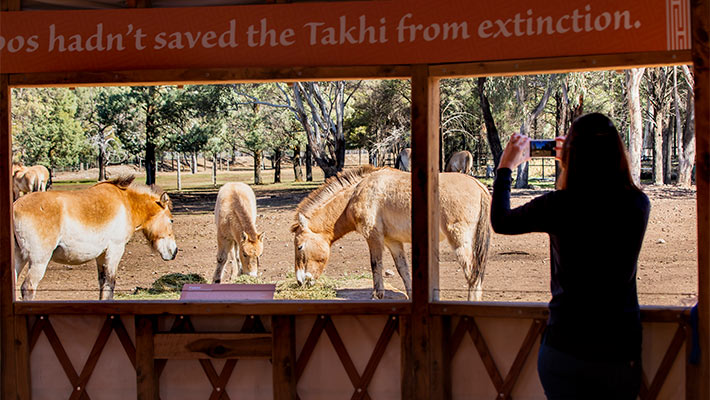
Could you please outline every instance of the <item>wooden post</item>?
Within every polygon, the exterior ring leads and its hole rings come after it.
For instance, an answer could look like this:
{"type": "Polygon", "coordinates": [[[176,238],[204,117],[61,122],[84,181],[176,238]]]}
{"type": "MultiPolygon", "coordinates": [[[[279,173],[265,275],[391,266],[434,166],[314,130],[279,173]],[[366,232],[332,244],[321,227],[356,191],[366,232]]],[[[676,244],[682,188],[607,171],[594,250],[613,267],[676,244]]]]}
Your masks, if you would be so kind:
{"type": "Polygon", "coordinates": [[[697,379],[699,399],[710,399],[710,71],[709,67],[710,59],[708,32],[710,32],[710,0],[693,0],[692,5],[692,54],[695,77],[695,119],[697,204],[698,292],[699,331],[701,358],[697,379]]]}
{"type": "Polygon", "coordinates": [[[15,353],[14,339],[15,331],[13,304],[15,297],[15,290],[13,258],[14,242],[12,231],[12,182],[11,111],[11,90],[9,86],[9,75],[0,73],[0,256],[0,317],[0,382],[2,399],[15,399],[17,395],[15,353]]]}
{"type": "Polygon", "coordinates": [[[273,379],[273,398],[276,400],[287,400],[297,398],[296,382],[295,325],[295,321],[293,316],[272,316],[272,323],[273,353],[272,357],[273,379]]]}
{"type": "Polygon", "coordinates": [[[152,316],[135,316],[136,354],[137,400],[159,400],[159,381],[155,371],[154,348],[154,342],[155,322],[152,316]]]}
{"type": "Polygon", "coordinates": [[[442,399],[443,393],[438,385],[443,380],[432,377],[431,347],[430,332],[432,319],[428,312],[429,301],[438,300],[439,274],[438,267],[439,247],[439,190],[438,186],[439,166],[439,79],[431,76],[427,65],[417,65],[412,68],[412,162],[411,166],[412,204],[412,221],[413,231],[419,233],[412,238],[413,291],[412,300],[410,365],[404,365],[410,370],[404,373],[402,384],[412,391],[411,399],[442,399]]]}

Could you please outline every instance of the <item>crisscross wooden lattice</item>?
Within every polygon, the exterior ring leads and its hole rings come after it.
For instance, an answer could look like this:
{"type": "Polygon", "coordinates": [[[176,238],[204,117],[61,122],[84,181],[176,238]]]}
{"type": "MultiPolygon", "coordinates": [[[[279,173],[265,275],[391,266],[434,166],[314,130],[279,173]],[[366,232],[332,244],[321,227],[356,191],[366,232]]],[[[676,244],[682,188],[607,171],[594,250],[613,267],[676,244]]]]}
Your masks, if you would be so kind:
{"type": "Polygon", "coordinates": [[[653,400],[657,398],[663,385],[664,384],[677,357],[683,347],[686,339],[686,330],[689,328],[685,322],[681,322],[678,326],[675,333],[653,378],[650,384],[649,383],[645,371],[642,375],[642,383],[640,391],[640,398],[643,400],[653,400]]]}
{"type": "MultiPolygon", "coordinates": [[[[470,317],[462,317],[451,336],[450,359],[455,355],[467,332],[471,339],[497,392],[497,399],[512,399],[511,394],[513,388],[519,377],[528,356],[534,345],[535,341],[543,332],[545,325],[545,321],[541,319],[534,319],[524,339],[513,363],[507,375],[503,378],[474,319],[470,317]]],[[[686,339],[687,324],[681,321],[650,384],[644,371],[640,395],[641,400],[653,400],[657,398],[686,339]]]]}
{"type": "Polygon", "coordinates": [[[370,399],[367,389],[395,331],[398,331],[398,319],[395,315],[389,317],[375,346],[363,373],[359,374],[330,316],[321,315],[316,320],[308,336],[296,363],[296,382],[302,376],[309,361],[314,351],[321,334],[325,331],[339,358],[353,386],[354,390],[351,400],[370,399]]]}
{"type": "Polygon", "coordinates": [[[462,342],[467,332],[472,340],[476,349],[493,384],[498,393],[497,398],[504,399],[511,399],[511,393],[537,337],[541,334],[544,329],[544,320],[538,319],[533,320],[526,336],[523,341],[512,365],[504,379],[501,374],[477,325],[474,319],[469,317],[462,317],[454,331],[451,338],[451,346],[450,359],[452,359],[462,342]]]}
{"type": "Polygon", "coordinates": [[[39,315],[29,332],[29,351],[33,350],[43,332],[46,336],[57,358],[72,386],[73,390],[68,399],[73,399],[89,400],[90,398],[86,390],[86,386],[95,368],[99,358],[112,332],[115,332],[130,361],[134,368],[136,367],[136,350],[120,317],[112,315],[107,316],[80,374],[76,372],[48,316],[39,315]]]}
{"type": "MultiPolygon", "coordinates": [[[[225,388],[237,364],[238,359],[227,359],[221,371],[218,374],[210,359],[200,359],[199,362],[212,387],[212,391],[209,398],[211,400],[231,400],[225,388]]],[[[189,316],[177,316],[170,330],[170,333],[196,333],[195,328],[191,321],[189,316]]],[[[263,324],[259,316],[252,315],[247,317],[240,331],[242,333],[262,333],[266,332],[263,324]]],[[[156,374],[159,378],[169,360],[164,359],[158,359],[156,362],[156,374]]]]}

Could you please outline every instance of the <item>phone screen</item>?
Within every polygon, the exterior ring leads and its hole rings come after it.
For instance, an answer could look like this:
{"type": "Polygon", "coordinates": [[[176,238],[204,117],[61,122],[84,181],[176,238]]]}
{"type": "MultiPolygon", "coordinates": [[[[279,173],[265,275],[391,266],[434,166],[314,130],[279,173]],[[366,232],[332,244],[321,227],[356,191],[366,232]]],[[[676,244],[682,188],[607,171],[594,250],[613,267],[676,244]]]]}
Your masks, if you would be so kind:
{"type": "Polygon", "coordinates": [[[555,140],[530,140],[530,157],[555,157],[556,153],[555,146],[556,148],[556,144],[555,140]]]}

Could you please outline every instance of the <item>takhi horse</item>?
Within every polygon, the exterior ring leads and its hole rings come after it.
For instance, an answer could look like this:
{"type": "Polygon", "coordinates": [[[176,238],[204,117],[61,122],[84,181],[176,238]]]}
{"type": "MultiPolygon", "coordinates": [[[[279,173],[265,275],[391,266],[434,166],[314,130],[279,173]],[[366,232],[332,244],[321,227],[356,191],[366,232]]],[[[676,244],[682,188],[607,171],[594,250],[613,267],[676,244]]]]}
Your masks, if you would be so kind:
{"type": "MultiPolygon", "coordinates": [[[[330,248],[333,243],[351,231],[356,231],[363,235],[368,244],[373,278],[373,298],[384,298],[382,255],[385,247],[389,250],[408,294],[411,298],[411,279],[403,244],[411,241],[412,232],[411,219],[411,174],[390,168],[375,168],[371,166],[364,166],[356,169],[343,172],[328,180],[297,206],[296,222],[293,226],[295,251],[295,271],[298,282],[302,284],[312,284],[324,270],[330,255],[330,248]]],[[[440,204],[440,239],[449,241],[464,272],[469,288],[468,299],[480,300],[482,284],[490,240],[490,225],[489,220],[490,196],[486,187],[472,177],[460,174],[441,173],[439,178],[440,204]]]]}
{"type": "Polygon", "coordinates": [[[470,176],[473,168],[473,158],[472,154],[468,151],[463,150],[453,153],[451,157],[447,163],[445,167],[445,172],[461,172],[470,176]]]}
{"type": "Polygon", "coordinates": [[[40,191],[45,191],[49,182],[50,174],[48,169],[41,165],[37,165],[29,167],[22,166],[17,164],[13,164],[13,187],[14,199],[16,200],[23,194],[40,191]]]}
{"type": "Polygon", "coordinates": [[[28,262],[28,271],[21,288],[22,300],[31,300],[50,260],[63,264],[76,265],[95,259],[97,264],[100,299],[112,299],[116,278],[117,266],[122,257],[127,243],[135,231],[141,230],[147,239],[164,260],[174,260],[178,251],[173,232],[171,211],[172,204],[167,194],[151,187],[132,183],[134,176],[128,176],[98,183],[87,189],[72,191],[35,192],[20,198],[14,204],[14,223],[15,245],[14,264],[17,277],[28,262]]]}
{"type": "Polygon", "coordinates": [[[398,155],[395,162],[395,168],[400,170],[409,172],[411,169],[410,163],[411,161],[411,148],[404,148],[398,155]]]}
{"type": "Polygon", "coordinates": [[[221,187],[218,194],[214,210],[217,229],[217,242],[218,246],[217,263],[213,278],[213,283],[220,283],[224,281],[229,281],[236,266],[239,274],[247,273],[251,276],[257,276],[259,258],[263,251],[263,233],[258,233],[255,224],[257,212],[256,207],[256,200],[253,190],[246,184],[239,182],[230,182],[221,187]]]}

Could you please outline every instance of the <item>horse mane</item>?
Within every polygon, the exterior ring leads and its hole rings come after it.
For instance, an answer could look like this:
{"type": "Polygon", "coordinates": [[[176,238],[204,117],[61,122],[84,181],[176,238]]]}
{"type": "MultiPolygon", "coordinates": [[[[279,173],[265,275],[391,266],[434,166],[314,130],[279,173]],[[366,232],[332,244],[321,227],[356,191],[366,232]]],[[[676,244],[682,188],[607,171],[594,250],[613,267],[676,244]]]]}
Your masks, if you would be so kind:
{"type": "Polygon", "coordinates": [[[296,211],[296,215],[301,214],[307,217],[311,216],[313,211],[319,208],[322,204],[330,199],[343,188],[347,188],[360,182],[366,176],[380,169],[371,165],[364,165],[357,168],[350,169],[340,172],[336,175],[327,179],[321,186],[312,192],[298,204],[296,211]]]}
{"type": "Polygon", "coordinates": [[[99,182],[95,185],[106,184],[111,184],[117,187],[122,190],[130,190],[135,192],[142,193],[154,196],[160,197],[164,191],[159,186],[155,185],[150,185],[150,186],[134,182],[135,178],[135,175],[130,174],[128,175],[121,175],[115,178],[99,182]]]}

